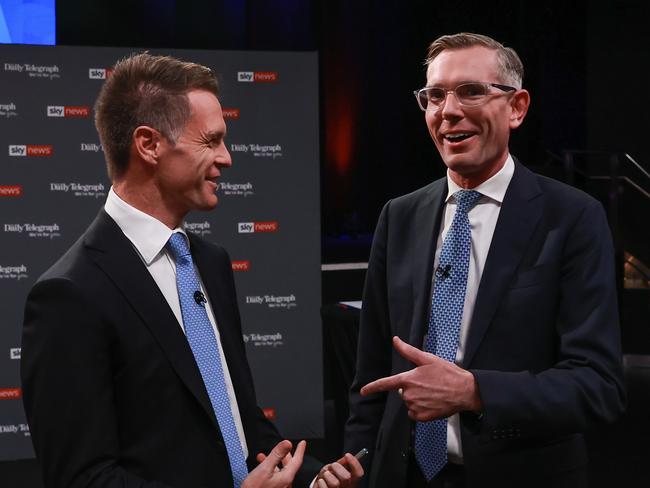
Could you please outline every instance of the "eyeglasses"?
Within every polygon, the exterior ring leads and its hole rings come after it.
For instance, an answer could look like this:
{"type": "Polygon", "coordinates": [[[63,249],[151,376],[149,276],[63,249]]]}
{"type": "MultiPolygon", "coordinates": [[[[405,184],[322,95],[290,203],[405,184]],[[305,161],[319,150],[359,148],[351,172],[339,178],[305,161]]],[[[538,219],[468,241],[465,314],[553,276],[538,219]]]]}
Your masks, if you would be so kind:
{"type": "Polygon", "coordinates": [[[454,93],[457,100],[460,105],[466,107],[473,107],[481,105],[487,102],[490,97],[490,88],[493,87],[506,92],[512,92],[518,90],[514,87],[493,83],[470,82],[458,85],[452,91],[441,87],[427,87],[414,91],[418,104],[423,111],[435,111],[440,109],[445,102],[448,93],[454,93]]]}

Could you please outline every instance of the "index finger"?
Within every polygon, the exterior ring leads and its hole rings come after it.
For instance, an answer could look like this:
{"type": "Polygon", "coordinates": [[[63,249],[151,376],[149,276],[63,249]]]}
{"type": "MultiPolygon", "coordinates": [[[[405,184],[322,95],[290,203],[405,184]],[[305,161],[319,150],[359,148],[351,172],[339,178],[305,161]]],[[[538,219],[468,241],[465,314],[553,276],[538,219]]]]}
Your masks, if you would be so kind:
{"type": "Polygon", "coordinates": [[[285,475],[290,475],[291,481],[300,467],[301,467],[306,447],[306,441],[303,440],[299,442],[295,451],[291,458],[286,465],[283,466],[282,473],[285,475]]]}
{"type": "Polygon", "coordinates": [[[370,383],[361,388],[360,393],[364,396],[369,395],[375,393],[386,391],[395,390],[403,386],[403,377],[404,373],[400,373],[395,375],[387,377],[381,378],[370,383]]]}
{"type": "Polygon", "coordinates": [[[435,361],[435,356],[419,349],[401,340],[398,336],[393,336],[393,345],[396,351],[403,357],[418,366],[419,366],[431,363],[435,361]]]}

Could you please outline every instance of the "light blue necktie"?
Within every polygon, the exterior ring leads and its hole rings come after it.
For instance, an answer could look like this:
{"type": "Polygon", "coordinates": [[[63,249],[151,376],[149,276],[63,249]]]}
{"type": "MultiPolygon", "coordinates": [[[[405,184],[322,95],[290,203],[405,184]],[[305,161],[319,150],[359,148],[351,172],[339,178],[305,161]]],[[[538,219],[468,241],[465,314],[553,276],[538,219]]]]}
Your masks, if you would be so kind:
{"type": "Polygon", "coordinates": [[[220,428],[227,450],[235,488],[239,488],[248,472],[239,436],[236,429],[227,392],[219,351],[219,347],[205,308],[205,300],[194,267],[188,244],[184,235],[177,232],[170,237],[167,246],[176,261],[176,278],[185,332],[201,374],[220,428]]]}
{"type": "MultiPolygon", "coordinates": [[[[443,242],[435,280],[428,331],[424,344],[424,350],[450,362],[455,361],[465,298],[471,246],[471,233],[468,213],[482,195],[474,190],[460,190],[453,194],[457,205],[456,211],[451,225],[443,242]]],[[[415,457],[426,479],[430,480],[447,464],[447,419],[440,419],[432,421],[416,423],[415,446],[415,457]]]]}

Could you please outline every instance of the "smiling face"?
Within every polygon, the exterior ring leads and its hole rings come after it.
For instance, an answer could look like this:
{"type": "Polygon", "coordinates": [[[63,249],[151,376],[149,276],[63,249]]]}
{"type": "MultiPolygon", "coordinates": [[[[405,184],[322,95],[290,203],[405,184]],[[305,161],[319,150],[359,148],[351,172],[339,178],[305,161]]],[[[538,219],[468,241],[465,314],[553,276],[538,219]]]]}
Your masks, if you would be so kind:
{"type": "Polygon", "coordinates": [[[231,158],[224,141],[226,133],[226,125],[224,121],[221,106],[214,94],[203,90],[193,90],[188,93],[190,116],[177,142],[173,144],[163,137],[160,142],[160,149],[156,174],[156,180],[166,211],[179,221],[191,210],[209,210],[215,207],[218,201],[216,194],[217,186],[217,179],[221,174],[221,170],[232,166],[231,158]]]}
{"type": "MultiPolygon", "coordinates": [[[[529,100],[528,93],[524,90],[507,93],[491,87],[491,95],[486,104],[474,107],[462,107],[453,93],[448,93],[444,104],[438,111],[425,111],[425,118],[431,136],[444,162],[450,171],[450,176],[460,187],[473,188],[494,175],[504,164],[508,154],[508,144],[510,131],[521,124],[528,108],[529,100]]],[[[434,86],[452,90],[460,84],[470,82],[482,82],[508,84],[506,80],[498,79],[497,51],[481,46],[473,46],[468,48],[444,50],[430,64],[427,70],[427,86],[434,86]]]]}

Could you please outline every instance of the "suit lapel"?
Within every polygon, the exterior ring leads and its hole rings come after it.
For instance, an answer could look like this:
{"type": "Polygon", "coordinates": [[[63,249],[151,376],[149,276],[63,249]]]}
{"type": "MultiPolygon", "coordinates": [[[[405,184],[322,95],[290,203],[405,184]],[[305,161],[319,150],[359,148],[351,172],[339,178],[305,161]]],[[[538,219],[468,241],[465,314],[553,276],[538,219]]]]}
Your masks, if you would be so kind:
{"type": "Polygon", "coordinates": [[[434,182],[422,203],[416,208],[415,223],[411,230],[415,235],[410,239],[414,244],[411,264],[413,280],[413,288],[414,306],[409,341],[414,346],[421,348],[424,335],[428,326],[428,320],[427,315],[431,294],[432,275],[436,242],[439,232],[443,206],[447,191],[446,179],[442,178],[434,182]]]}
{"type": "Polygon", "coordinates": [[[504,198],[481,279],[467,341],[463,364],[464,368],[470,364],[502,299],[504,294],[509,286],[522,258],[532,234],[541,215],[542,207],[541,191],[533,173],[516,161],[515,171],[504,198]]]}
{"type": "Polygon", "coordinates": [[[218,424],[193,354],[176,318],[158,287],[130,242],[124,235],[115,222],[102,210],[87,232],[84,244],[89,251],[92,258],[114,283],[157,341],[178,375],[202,406],[218,429],[218,424]]]}

